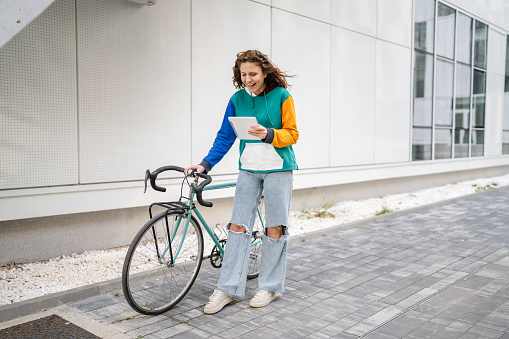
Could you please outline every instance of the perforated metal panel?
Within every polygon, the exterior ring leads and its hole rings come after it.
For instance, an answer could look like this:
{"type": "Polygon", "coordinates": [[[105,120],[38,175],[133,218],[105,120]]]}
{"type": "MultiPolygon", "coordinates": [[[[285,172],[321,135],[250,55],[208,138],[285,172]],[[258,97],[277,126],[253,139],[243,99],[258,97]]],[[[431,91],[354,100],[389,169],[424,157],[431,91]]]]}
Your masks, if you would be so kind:
{"type": "Polygon", "coordinates": [[[147,168],[154,169],[163,165],[173,164],[183,166],[190,163],[191,122],[190,118],[190,2],[185,0],[159,1],[153,6],[145,6],[123,0],[83,0],[77,2],[78,33],[80,167],[80,183],[140,180],[147,168]]]}
{"type": "MultiPolygon", "coordinates": [[[[193,162],[198,163],[205,157],[213,142],[222,121],[229,99],[236,90],[232,83],[232,69],[238,52],[249,49],[258,49],[270,54],[270,7],[254,2],[243,0],[214,1],[204,0],[193,1],[192,16],[193,30],[192,49],[193,67],[193,162]]],[[[236,143],[225,158],[214,168],[214,174],[227,173],[236,173],[238,168],[238,147],[236,143]]]]}
{"type": "Polygon", "coordinates": [[[0,50],[0,189],[76,184],[78,163],[77,152],[76,75],[75,68],[75,21],[74,0],[58,0],[0,50]]]}
{"type": "Polygon", "coordinates": [[[280,9],[294,13],[325,22],[330,23],[331,21],[331,0],[315,0],[311,1],[307,0],[273,0],[271,5],[276,8],[280,9]]]}

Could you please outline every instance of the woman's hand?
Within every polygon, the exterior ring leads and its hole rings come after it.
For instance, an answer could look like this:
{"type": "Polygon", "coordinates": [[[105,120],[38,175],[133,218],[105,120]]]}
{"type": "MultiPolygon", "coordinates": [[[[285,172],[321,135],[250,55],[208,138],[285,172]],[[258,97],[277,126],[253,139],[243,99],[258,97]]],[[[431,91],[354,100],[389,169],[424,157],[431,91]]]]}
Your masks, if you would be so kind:
{"type": "Polygon", "coordinates": [[[252,129],[248,131],[249,134],[257,137],[261,139],[265,139],[267,136],[267,129],[264,127],[260,125],[256,125],[258,126],[251,126],[252,129]]]}
{"type": "Polygon", "coordinates": [[[203,173],[205,170],[205,168],[201,165],[192,165],[188,167],[184,170],[185,175],[189,175],[189,171],[192,170],[197,169],[195,170],[199,173],[203,173]]]}

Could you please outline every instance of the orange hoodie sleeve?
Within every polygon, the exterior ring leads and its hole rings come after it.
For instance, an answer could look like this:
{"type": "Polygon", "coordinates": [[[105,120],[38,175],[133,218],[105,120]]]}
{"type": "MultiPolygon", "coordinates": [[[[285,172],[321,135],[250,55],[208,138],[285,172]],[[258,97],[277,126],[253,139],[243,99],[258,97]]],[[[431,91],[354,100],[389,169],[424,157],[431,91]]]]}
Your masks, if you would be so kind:
{"type": "Polygon", "coordinates": [[[293,97],[289,96],[283,103],[281,107],[281,113],[282,129],[274,129],[274,138],[271,144],[276,147],[280,148],[295,144],[299,137],[299,133],[297,129],[295,109],[293,97]]]}

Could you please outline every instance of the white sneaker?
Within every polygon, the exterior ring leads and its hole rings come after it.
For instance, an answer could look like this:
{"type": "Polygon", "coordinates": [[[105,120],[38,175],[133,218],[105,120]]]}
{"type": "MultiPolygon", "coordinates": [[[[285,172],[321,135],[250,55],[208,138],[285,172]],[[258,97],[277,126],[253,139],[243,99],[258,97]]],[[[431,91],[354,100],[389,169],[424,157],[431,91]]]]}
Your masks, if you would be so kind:
{"type": "Polygon", "coordinates": [[[249,305],[252,307],[258,308],[266,306],[272,302],[276,297],[276,293],[271,291],[261,290],[257,290],[256,294],[255,295],[251,300],[249,305]]]}
{"type": "Polygon", "coordinates": [[[204,309],[204,313],[209,314],[213,314],[218,312],[223,309],[223,307],[233,301],[233,297],[228,295],[228,294],[223,291],[216,289],[215,289],[204,309]]]}

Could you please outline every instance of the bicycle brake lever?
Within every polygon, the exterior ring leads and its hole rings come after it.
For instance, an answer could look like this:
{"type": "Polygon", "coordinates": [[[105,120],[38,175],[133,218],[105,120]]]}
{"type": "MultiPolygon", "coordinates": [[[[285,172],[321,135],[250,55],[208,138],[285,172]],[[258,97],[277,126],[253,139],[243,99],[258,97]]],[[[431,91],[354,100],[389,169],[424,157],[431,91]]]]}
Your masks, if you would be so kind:
{"type": "Polygon", "coordinates": [[[147,182],[150,176],[150,171],[148,168],[145,174],[144,190],[143,194],[144,193],[146,193],[147,189],[147,182]]]}

